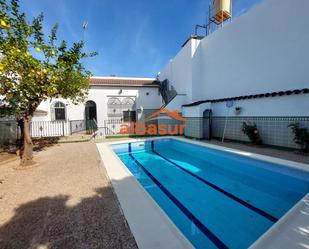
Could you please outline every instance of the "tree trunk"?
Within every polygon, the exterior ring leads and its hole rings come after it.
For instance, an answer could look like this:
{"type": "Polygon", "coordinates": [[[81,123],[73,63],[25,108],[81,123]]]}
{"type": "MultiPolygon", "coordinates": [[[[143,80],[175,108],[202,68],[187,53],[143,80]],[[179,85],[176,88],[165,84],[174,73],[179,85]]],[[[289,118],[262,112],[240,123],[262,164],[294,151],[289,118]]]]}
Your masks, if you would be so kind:
{"type": "Polygon", "coordinates": [[[33,161],[33,143],[31,138],[30,131],[31,116],[27,116],[23,118],[23,132],[22,130],[23,136],[23,147],[21,150],[21,166],[27,166],[32,165],[36,162],[33,161]]]}

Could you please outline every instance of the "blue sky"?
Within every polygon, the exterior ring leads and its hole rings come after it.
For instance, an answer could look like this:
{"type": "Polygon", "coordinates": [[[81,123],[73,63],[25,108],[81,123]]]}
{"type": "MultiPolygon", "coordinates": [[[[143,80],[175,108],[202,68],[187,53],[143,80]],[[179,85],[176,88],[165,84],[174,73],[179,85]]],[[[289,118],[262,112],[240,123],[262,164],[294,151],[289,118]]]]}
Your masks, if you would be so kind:
{"type": "MultiPolygon", "coordinates": [[[[96,51],[100,54],[85,61],[86,67],[95,75],[103,76],[114,74],[118,76],[141,77],[154,77],[180,49],[182,44],[194,31],[195,24],[204,24],[209,0],[112,0],[20,0],[22,10],[27,13],[29,19],[43,12],[45,17],[44,28],[47,32],[55,23],[59,23],[59,39],[64,39],[70,42],[78,41],[85,38],[87,52],[96,51]],[[82,25],[85,20],[89,23],[85,32],[83,32],[82,25]]],[[[234,0],[233,17],[240,15],[262,0],[234,0]]]]}

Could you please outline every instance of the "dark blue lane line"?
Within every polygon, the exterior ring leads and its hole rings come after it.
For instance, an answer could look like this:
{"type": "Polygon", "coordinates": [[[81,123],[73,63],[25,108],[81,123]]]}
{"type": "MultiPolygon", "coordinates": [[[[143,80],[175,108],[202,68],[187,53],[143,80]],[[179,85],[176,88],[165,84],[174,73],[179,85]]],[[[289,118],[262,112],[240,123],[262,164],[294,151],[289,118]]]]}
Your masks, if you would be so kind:
{"type": "Polygon", "coordinates": [[[132,150],[131,143],[128,143],[128,150],[130,154],[132,150]]]}
{"type": "Polygon", "coordinates": [[[188,218],[189,219],[198,227],[200,231],[202,231],[204,235],[208,237],[213,243],[215,245],[220,249],[228,249],[228,247],[214,234],[202,223],[181,203],[178,199],[153,176],[130,152],[129,155],[134,161],[145,173],[161,190],[188,218]]]}
{"type": "Polygon", "coordinates": [[[184,171],[209,186],[225,195],[234,200],[238,202],[244,206],[248,208],[262,216],[268,219],[273,222],[277,222],[278,220],[277,218],[258,208],[241,199],[234,195],[217,186],[201,177],[184,168],[176,163],[167,158],[154,150],[153,140],[152,143],[152,147],[151,145],[152,151],[152,152],[174,165],[180,169],[184,171]]]}

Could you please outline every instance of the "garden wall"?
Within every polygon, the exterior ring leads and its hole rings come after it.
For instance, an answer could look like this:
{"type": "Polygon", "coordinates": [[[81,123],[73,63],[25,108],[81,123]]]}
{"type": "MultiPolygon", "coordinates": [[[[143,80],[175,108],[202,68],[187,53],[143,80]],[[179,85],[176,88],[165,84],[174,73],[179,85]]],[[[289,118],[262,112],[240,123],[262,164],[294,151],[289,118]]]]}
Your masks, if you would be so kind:
{"type": "Polygon", "coordinates": [[[12,144],[15,144],[16,140],[20,137],[20,133],[19,128],[17,125],[16,121],[12,120],[7,120],[9,121],[3,120],[1,120],[0,123],[0,146],[12,144]]]}
{"type": "MultiPolygon", "coordinates": [[[[248,137],[241,131],[243,122],[247,122],[256,124],[264,144],[268,145],[275,146],[290,148],[300,148],[293,140],[294,136],[291,129],[288,125],[292,123],[300,123],[301,128],[307,128],[309,132],[309,117],[289,117],[251,116],[246,117],[244,116],[239,117],[235,116],[227,117],[227,124],[226,128],[225,137],[227,139],[239,141],[249,142],[248,137]]],[[[186,124],[185,132],[185,136],[201,139],[203,138],[203,118],[194,118],[190,117],[192,118],[187,118],[188,120],[186,124]]],[[[221,139],[223,135],[226,117],[222,116],[214,116],[212,119],[212,137],[221,139]]]]}

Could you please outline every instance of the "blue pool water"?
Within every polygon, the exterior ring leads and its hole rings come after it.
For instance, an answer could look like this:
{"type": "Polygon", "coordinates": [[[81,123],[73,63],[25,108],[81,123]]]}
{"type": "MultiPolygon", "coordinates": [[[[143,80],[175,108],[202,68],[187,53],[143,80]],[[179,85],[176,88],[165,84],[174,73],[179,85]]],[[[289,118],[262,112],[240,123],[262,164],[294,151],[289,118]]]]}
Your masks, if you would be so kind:
{"type": "Polygon", "coordinates": [[[114,151],[126,166],[164,211],[196,248],[247,248],[302,198],[309,192],[309,174],[302,171],[254,159],[234,153],[212,149],[173,139],[162,139],[158,140],[125,144],[111,145],[114,151]]]}

